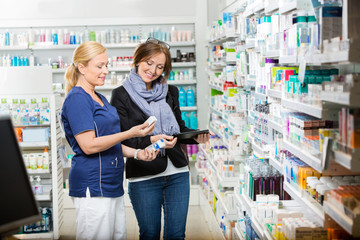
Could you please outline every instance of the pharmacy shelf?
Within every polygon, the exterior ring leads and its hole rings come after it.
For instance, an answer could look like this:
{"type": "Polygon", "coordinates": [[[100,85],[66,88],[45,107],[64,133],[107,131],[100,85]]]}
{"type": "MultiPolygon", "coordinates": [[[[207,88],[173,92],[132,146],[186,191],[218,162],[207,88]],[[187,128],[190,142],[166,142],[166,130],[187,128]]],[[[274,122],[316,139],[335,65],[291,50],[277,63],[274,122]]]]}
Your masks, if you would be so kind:
{"type": "Polygon", "coordinates": [[[334,92],[330,92],[322,91],[320,97],[321,99],[325,101],[334,103],[344,105],[351,107],[360,107],[360,94],[353,94],[349,92],[340,93],[334,92]]]}
{"type": "Polygon", "coordinates": [[[223,118],[222,113],[214,108],[215,107],[209,106],[210,109],[212,113],[214,113],[220,117],[223,118]]]}
{"type": "Polygon", "coordinates": [[[131,66],[119,66],[115,67],[109,67],[109,72],[129,72],[131,70],[131,66]]]}
{"type": "Polygon", "coordinates": [[[273,120],[270,120],[269,117],[267,121],[268,123],[268,127],[269,127],[275,130],[280,133],[282,133],[282,128],[281,124],[278,123],[273,120]]]}
{"type": "Polygon", "coordinates": [[[324,211],[322,206],[317,202],[309,196],[304,196],[308,194],[300,192],[288,183],[289,182],[284,181],[284,189],[292,198],[298,202],[300,206],[305,207],[303,208],[307,207],[310,212],[315,216],[314,220],[318,222],[319,224],[323,225],[324,221],[324,211]]]}
{"type": "Polygon", "coordinates": [[[60,68],[56,69],[52,69],[52,73],[65,73],[67,69],[68,68],[60,68]]]}
{"type": "Polygon", "coordinates": [[[257,100],[267,101],[265,100],[267,100],[267,96],[264,94],[255,92],[254,95],[257,100]]]}
{"type": "Polygon", "coordinates": [[[346,168],[354,172],[360,172],[360,149],[355,149],[352,154],[347,154],[343,152],[339,151],[334,151],[334,153],[335,161],[346,168]]]}
{"type": "Polygon", "coordinates": [[[267,90],[267,95],[271,97],[277,98],[281,99],[282,98],[282,94],[280,90],[270,89],[267,90]]]}
{"type": "Polygon", "coordinates": [[[48,193],[34,195],[36,200],[39,201],[51,201],[51,190],[50,192],[46,192],[48,193]]]}
{"type": "Polygon", "coordinates": [[[269,4],[266,6],[265,7],[265,14],[267,15],[271,15],[279,10],[279,1],[277,0],[270,0],[269,4]]]}
{"type": "Polygon", "coordinates": [[[284,171],[281,163],[272,156],[270,156],[269,159],[269,164],[272,166],[282,174],[284,174],[284,171]]]}
{"type": "Polygon", "coordinates": [[[101,44],[106,48],[134,48],[140,43],[116,43],[110,44],[112,43],[108,44],[110,43],[106,44],[101,44]]]}
{"type": "Polygon", "coordinates": [[[197,172],[198,173],[200,174],[203,173],[201,174],[205,173],[205,169],[203,168],[199,168],[199,165],[197,161],[195,164],[195,168],[197,172]]]}
{"type": "Polygon", "coordinates": [[[25,128],[32,127],[30,128],[45,127],[50,127],[50,124],[38,124],[36,125],[14,125],[14,128],[25,128]]]}
{"type": "Polygon", "coordinates": [[[180,107],[180,110],[183,111],[197,111],[197,106],[189,106],[185,107],[180,107]]]}
{"type": "Polygon", "coordinates": [[[221,69],[225,67],[226,65],[226,63],[222,61],[218,61],[220,62],[215,62],[211,63],[211,68],[214,69],[221,69]]]}
{"type": "Polygon", "coordinates": [[[252,215],[252,208],[253,208],[255,203],[246,195],[237,193],[234,194],[236,198],[242,205],[243,207],[244,205],[245,210],[248,214],[252,215]]]}
{"type": "Polygon", "coordinates": [[[279,64],[290,64],[292,65],[297,64],[297,56],[280,56],[279,59],[279,64]]]}
{"type": "Polygon", "coordinates": [[[214,194],[218,200],[218,201],[222,206],[225,212],[226,215],[227,213],[228,215],[229,211],[226,205],[223,200],[223,197],[220,192],[217,185],[216,185],[212,179],[212,177],[206,172],[205,171],[206,180],[207,178],[208,182],[211,186],[214,193],[214,194]]]}
{"type": "Polygon", "coordinates": [[[265,151],[263,147],[260,146],[256,143],[254,138],[249,135],[249,137],[251,140],[252,148],[254,153],[258,158],[265,159],[269,157],[269,152],[265,151]]]}
{"type": "Polygon", "coordinates": [[[16,234],[13,236],[17,239],[54,239],[54,235],[53,232],[45,232],[43,233],[38,233],[22,234],[16,234]]]}
{"type": "Polygon", "coordinates": [[[171,85],[190,85],[195,84],[198,82],[195,80],[168,80],[167,83],[171,85]]]}
{"type": "Polygon", "coordinates": [[[220,38],[209,41],[210,44],[218,44],[228,41],[233,40],[235,38],[239,37],[239,35],[234,33],[230,34],[227,34],[227,35],[220,38]]]}
{"type": "Polygon", "coordinates": [[[265,55],[266,58],[275,58],[275,59],[280,57],[280,50],[273,50],[266,52],[265,55]]]}
{"type": "Polygon", "coordinates": [[[243,237],[243,234],[241,234],[239,229],[236,227],[234,227],[236,236],[241,240],[245,240],[246,239],[244,235],[243,237]]]}
{"type": "Polygon", "coordinates": [[[296,0],[294,1],[293,1],[289,3],[284,4],[283,6],[279,7],[279,14],[286,14],[292,11],[297,10],[297,0],[296,0]]]}
{"type": "Polygon", "coordinates": [[[43,44],[45,45],[39,45],[29,46],[29,49],[34,50],[63,50],[70,49],[72,50],[79,46],[79,44],[75,44],[61,45],[47,45],[43,44]]]}
{"type": "Polygon", "coordinates": [[[211,88],[219,91],[223,91],[222,88],[223,90],[222,86],[221,86],[214,84],[210,83],[209,86],[211,88]]]}
{"type": "Polygon", "coordinates": [[[181,42],[166,42],[172,47],[176,47],[195,46],[195,41],[185,41],[181,42]]]}
{"type": "Polygon", "coordinates": [[[247,75],[246,78],[246,85],[250,86],[251,87],[255,87],[256,83],[256,75],[247,75]]]}
{"type": "Polygon", "coordinates": [[[27,169],[27,173],[30,174],[40,174],[38,175],[50,174],[50,170],[49,169],[43,170],[45,169],[35,169],[37,170],[31,169],[27,169]]]}
{"type": "Polygon", "coordinates": [[[306,56],[305,58],[308,63],[319,65],[324,64],[340,64],[355,63],[360,61],[360,58],[358,54],[356,54],[356,51],[352,51],[351,49],[355,47],[351,47],[352,46],[356,44],[355,42],[350,44],[350,50],[348,50],[334,52],[319,54],[314,54],[306,56]]]}
{"type": "Polygon", "coordinates": [[[202,211],[204,214],[205,219],[207,219],[207,221],[209,229],[211,229],[213,236],[215,236],[215,239],[224,240],[225,240],[225,237],[221,229],[220,228],[220,224],[216,218],[216,217],[213,210],[213,205],[212,207],[209,203],[209,199],[205,195],[204,191],[200,191],[200,207],[202,211]]]}
{"type": "Polygon", "coordinates": [[[40,148],[49,147],[49,142],[47,141],[45,142],[20,142],[19,145],[20,147],[25,148],[40,148]]]}
{"type": "Polygon", "coordinates": [[[28,48],[28,46],[1,46],[0,49],[0,51],[4,51],[15,50],[27,50],[28,48]]]}
{"type": "Polygon", "coordinates": [[[286,149],[299,158],[308,165],[316,170],[321,173],[322,172],[321,159],[321,155],[320,151],[317,155],[312,155],[309,151],[301,148],[289,142],[288,140],[284,139],[283,142],[284,148],[286,149]]]}
{"type": "Polygon", "coordinates": [[[360,237],[359,219],[355,219],[356,224],[354,224],[354,220],[349,217],[342,212],[330,202],[325,201],[323,207],[326,214],[327,214],[336,222],[346,231],[351,235],[354,237],[360,237]]]}
{"type": "Polygon", "coordinates": [[[316,106],[300,102],[284,98],[282,98],[281,102],[282,106],[296,111],[302,112],[307,114],[321,119],[322,117],[323,119],[323,112],[321,107],[316,106]]]}
{"type": "Polygon", "coordinates": [[[172,62],[172,66],[173,68],[176,67],[194,67],[196,66],[196,62],[172,62]]]}
{"type": "Polygon", "coordinates": [[[252,227],[260,238],[261,239],[266,239],[264,235],[265,235],[264,232],[265,230],[258,221],[256,217],[251,217],[251,225],[252,227]]]}

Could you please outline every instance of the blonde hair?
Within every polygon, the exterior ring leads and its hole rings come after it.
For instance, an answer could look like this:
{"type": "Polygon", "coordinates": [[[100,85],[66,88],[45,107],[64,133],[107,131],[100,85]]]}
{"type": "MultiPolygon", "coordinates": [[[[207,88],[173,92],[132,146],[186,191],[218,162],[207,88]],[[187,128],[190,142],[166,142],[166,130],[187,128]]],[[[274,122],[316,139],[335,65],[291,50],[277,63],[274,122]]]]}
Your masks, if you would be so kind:
{"type": "Polygon", "coordinates": [[[67,94],[77,83],[80,75],[81,74],[78,69],[78,64],[80,63],[84,65],[85,66],[87,66],[89,61],[96,56],[102,53],[106,52],[106,48],[101,45],[100,43],[93,41],[88,41],[79,45],[75,50],[73,54],[72,63],[68,68],[67,68],[65,76],[66,84],[65,90],[67,94]]]}

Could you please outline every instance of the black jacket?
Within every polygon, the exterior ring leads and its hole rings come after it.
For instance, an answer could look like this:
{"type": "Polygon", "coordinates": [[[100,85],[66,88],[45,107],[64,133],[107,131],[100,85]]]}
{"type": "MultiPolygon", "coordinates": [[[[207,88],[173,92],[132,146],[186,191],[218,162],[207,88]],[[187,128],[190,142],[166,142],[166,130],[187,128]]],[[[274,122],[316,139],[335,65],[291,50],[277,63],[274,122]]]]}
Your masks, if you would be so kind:
{"type": "MultiPolygon", "coordinates": [[[[174,148],[165,150],[165,156],[157,156],[157,158],[152,161],[135,160],[134,158],[128,158],[126,164],[126,178],[140,177],[158,174],[165,171],[167,164],[167,158],[168,156],[176,168],[180,168],[188,165],[188,161],[181,147],[180,143],[191,144],[198,144],[195,140],[180,141],[178,140],[174,148]]],[[[116,108],[120,118],[121,131],[129,130],[132,127],[143,123],[151,116],[148,116],[133,102],[128,93],[122,85],[112,91],[111,104],[116,108]]],[[[178,90],[176,86],[169,85],[166,101],[168,103],[172,110],[180,127],[180,132],[183,132],[194,131],[186,127],[184,122],[181,117],[181,113],[178,98],[178,90]]],[[[150,135],[143,137],[138,137],[129,139],[122,142],[125,145],[137,149],[143,149],[150,145],[151,146],[150,135]]]]}

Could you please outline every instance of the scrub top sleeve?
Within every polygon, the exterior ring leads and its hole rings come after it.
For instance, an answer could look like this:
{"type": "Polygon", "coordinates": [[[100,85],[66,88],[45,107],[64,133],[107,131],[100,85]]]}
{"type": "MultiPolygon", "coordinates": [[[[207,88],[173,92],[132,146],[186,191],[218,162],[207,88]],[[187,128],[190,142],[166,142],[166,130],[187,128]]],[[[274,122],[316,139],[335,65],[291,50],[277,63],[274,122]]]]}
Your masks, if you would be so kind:
{"type": "Polygon", "coordinates": [[[82,94],[75,94],[66,99],[63,110],[71,128],[74,137],[75,136],[80,133],[90,130],[95,130],[94,123],[94,118],[93,113],[94,106],[90,99],[86,96],[82,94]]]}

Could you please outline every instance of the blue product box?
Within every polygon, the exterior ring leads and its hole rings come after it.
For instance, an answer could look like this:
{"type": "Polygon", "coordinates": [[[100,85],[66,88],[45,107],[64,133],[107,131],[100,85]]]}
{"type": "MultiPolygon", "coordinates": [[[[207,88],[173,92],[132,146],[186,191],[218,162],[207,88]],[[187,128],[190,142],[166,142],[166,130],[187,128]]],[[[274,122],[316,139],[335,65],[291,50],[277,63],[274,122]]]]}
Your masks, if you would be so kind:
{"type": "Polygon", "coordinates": [[[45,128],[27,128],[23,129],[23,142],[45,142],[49,140],[49,128],[47,127],[45,128]]]}

